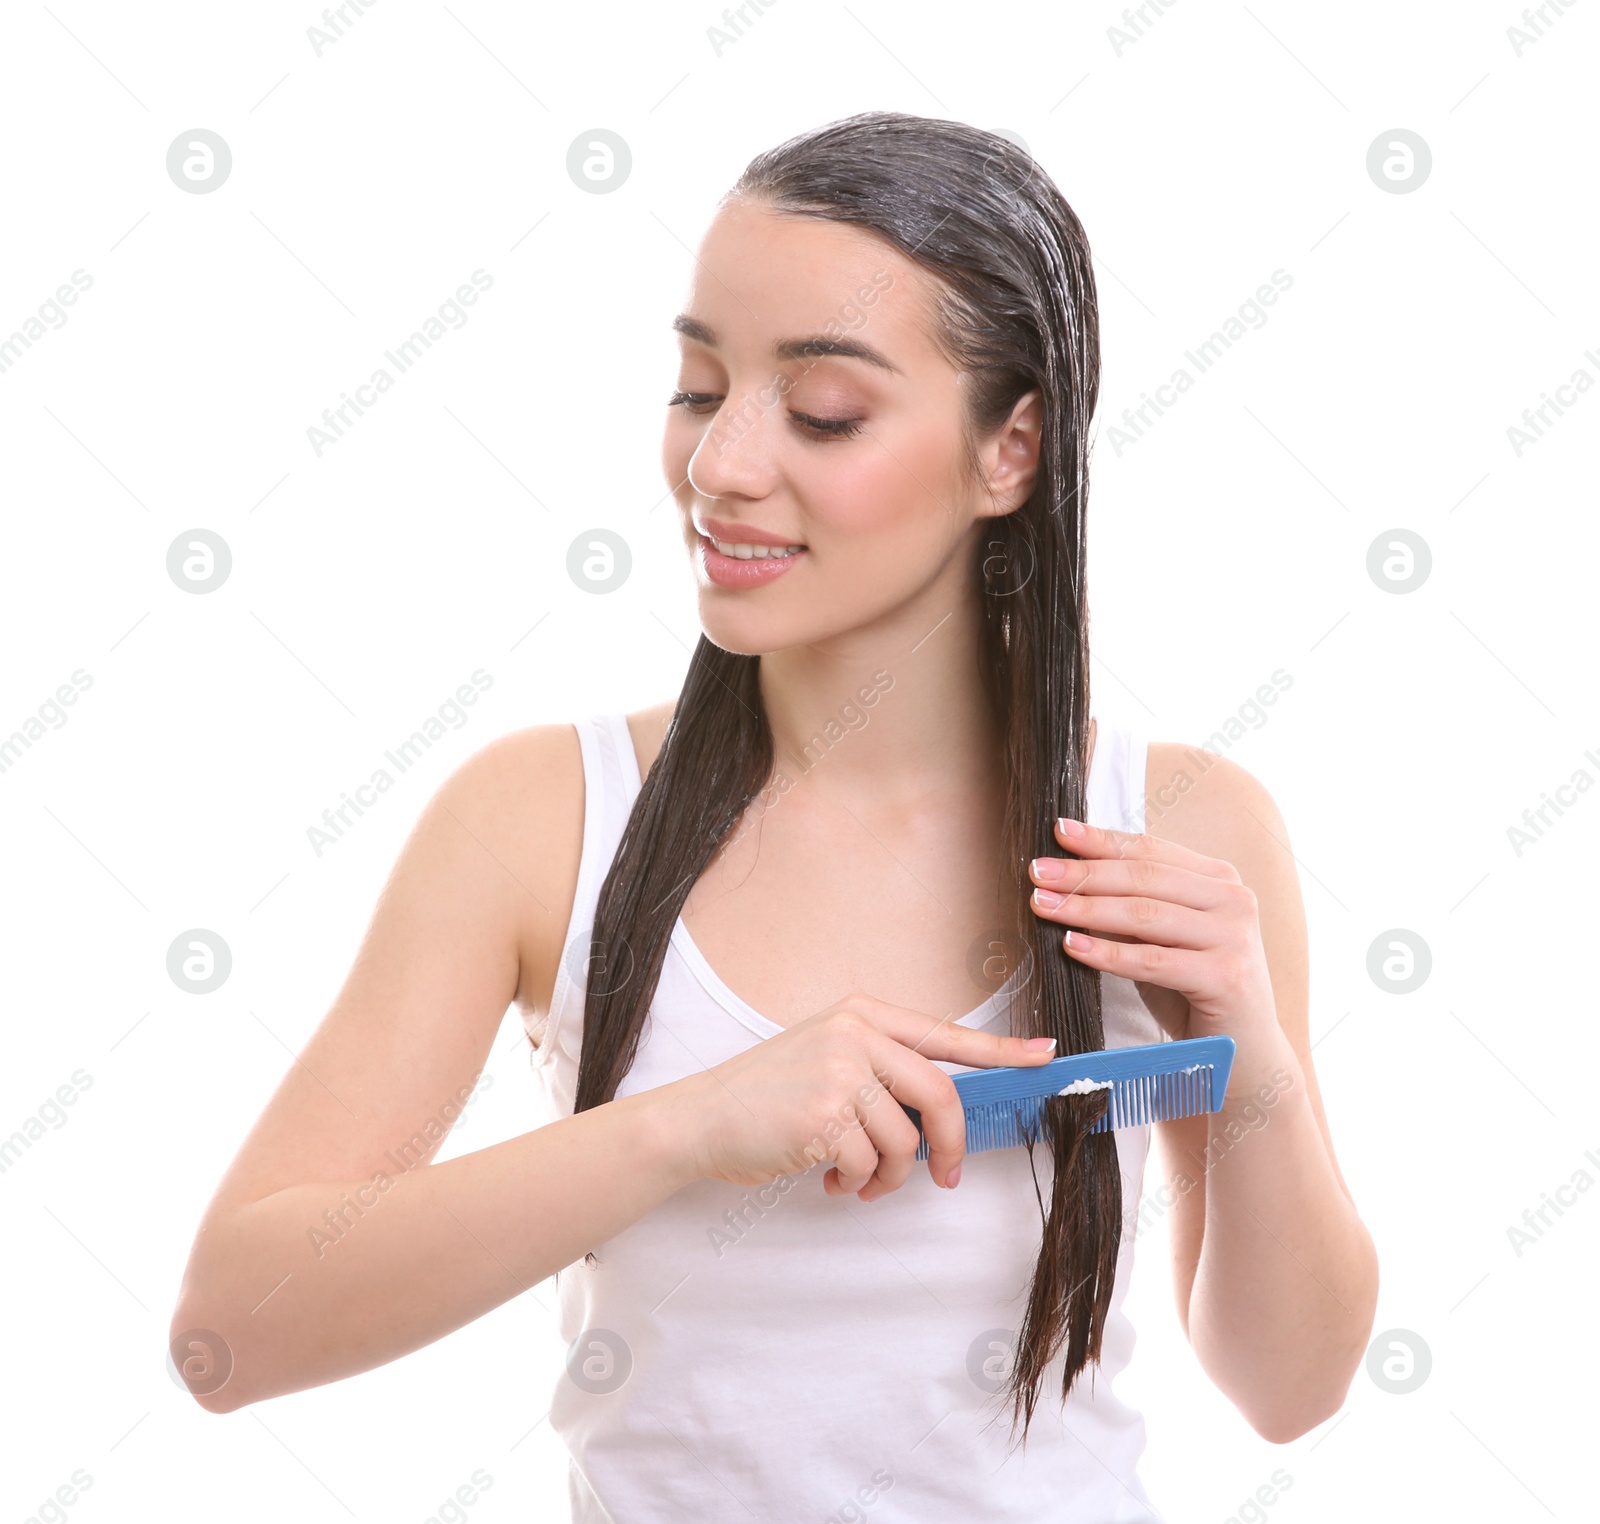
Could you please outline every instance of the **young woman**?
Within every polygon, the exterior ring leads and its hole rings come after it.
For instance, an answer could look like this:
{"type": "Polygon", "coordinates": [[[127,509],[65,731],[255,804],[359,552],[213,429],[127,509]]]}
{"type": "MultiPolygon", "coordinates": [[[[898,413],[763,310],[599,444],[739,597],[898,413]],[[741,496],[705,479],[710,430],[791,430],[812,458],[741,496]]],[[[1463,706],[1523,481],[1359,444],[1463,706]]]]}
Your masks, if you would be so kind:
{"type": "Polygon", "coordinates": [[[1099,379],[1096,297],[1085,233],[1057,189],[1020,148],[962,124],[874,112],[823,127],[756,158],[718,210],[695,261],[663,448],[706,631],[675,705],[518,732],[484,748],[442,786],[405,847],[342,993],[235,1159],[202,1223],[173,1323],[174,1353],[203,1406],[217,1413],[374,1367],[438,1338],[556,1273],[569,1356],[550,1414],[568,1448],[575,1519],[1159,1520],[1137,1476],[1144,1423],[1111,1389],[1134,1344],[1124,1313],[1150,1127],[1089,1134],[1103,1100],[1063,1097],[1037,1144],[966,1156],[952,1071],[1219,1032],[1237,1044],[1222,1112],[1157,1126],[1179,1314],[1201,1365],[1263,1437],[1288,1442],[1337,1411],[1370,1336],[1376,1257],[1335,1161],[1308,1049],[1306,933],[1292,857],[1271,797],[1238,765],[1090,719],[1084,558],[1088,439],[1099,379]],[[549,1115],[522,1137],[429,1164],[513,1000],[524,1014],[549,1115]],[[931,1143],[925,1173],[903,1104],[919,1109],[931,1143]]]}

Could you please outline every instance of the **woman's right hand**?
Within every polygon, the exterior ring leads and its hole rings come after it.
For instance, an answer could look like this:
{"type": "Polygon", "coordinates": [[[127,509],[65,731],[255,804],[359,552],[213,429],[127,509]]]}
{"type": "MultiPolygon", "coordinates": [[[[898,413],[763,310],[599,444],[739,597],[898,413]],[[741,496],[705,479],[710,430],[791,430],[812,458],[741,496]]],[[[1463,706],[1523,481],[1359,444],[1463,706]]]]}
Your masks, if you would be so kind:
{"type": "Polygon", "coordinates": [[[735,1057],[670,1085],[675,1112],[690,1129],[696,1178],[716,1178],[742,1187],[768,1183],[780,1175],[800,1173],[824,1158],[834,1164],[823,1180],[827,1195],[855,1194],[867,1202],[900,1187],[908,1177],[919,1145],[919,1132],[902,1105],[916,1108],[929,1143],[928,1167],[936,1185],[955,1186],[966,1145],[964,1112],[952,1076],[937,1067],[935,1060],[971,1067],[1035,1066],[1056,1056],[1053,1040],[1005,1037],[856,994],[760,1042],[735,1057]]]}

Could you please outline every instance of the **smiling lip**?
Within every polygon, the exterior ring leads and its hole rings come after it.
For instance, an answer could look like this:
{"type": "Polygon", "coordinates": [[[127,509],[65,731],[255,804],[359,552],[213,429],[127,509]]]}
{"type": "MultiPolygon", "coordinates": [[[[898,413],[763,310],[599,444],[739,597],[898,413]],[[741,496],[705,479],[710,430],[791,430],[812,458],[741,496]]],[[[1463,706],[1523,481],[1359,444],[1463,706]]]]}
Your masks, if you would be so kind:
{"type": "Polygon", "coordinates": [[[695,521],[694,526],[702,536],[716,539],[726,543],[764,544],[775,547],[782,547],[803,544],[764,528],[706,517],[695,521]]]}
{"type": "MultiPolygon", "coordinates": [[[[710,581],[718,587],[735,590],[763,586],[777,579],[807,557],[808,551],[803,548],[788,556],[763,559],[743,559],[722,554],[704,533],[697,536],[701,562],[710,581]]],[[[741,539],[738,543],[773,544],[770,540],[741,539]]]]}

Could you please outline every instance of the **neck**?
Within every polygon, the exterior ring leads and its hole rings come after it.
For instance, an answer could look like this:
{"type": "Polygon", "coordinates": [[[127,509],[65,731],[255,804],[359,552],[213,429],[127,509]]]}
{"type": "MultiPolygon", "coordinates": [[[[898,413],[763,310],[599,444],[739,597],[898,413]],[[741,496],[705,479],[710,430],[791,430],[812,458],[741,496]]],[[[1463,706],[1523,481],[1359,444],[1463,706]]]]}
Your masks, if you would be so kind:
{"type": "Polygon", "coordinates": [[[839,797],[853,795],[899,802],[932,793],[992,785],[1000,755],[999,725],[980,670],[981,614],[973,597],[955,602],[913,600],[884,621],[823,642],[790,648],[761,657],[759,685],[773,737],[775,767],[839,797]]]}

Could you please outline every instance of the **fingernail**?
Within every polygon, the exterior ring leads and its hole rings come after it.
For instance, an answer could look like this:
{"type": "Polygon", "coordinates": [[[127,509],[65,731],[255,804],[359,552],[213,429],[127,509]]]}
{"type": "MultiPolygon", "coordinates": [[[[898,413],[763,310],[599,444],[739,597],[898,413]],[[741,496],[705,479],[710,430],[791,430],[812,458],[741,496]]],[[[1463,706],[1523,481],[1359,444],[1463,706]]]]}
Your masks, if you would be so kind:
{"type": "Polygon", "coordinates": [[[953,1188],[958,1184],[961,1172],[961,1165],[957,1164],[947,1175],[945,1184],[947,1188],[953,1188]]]}
{"type": "Polygon", "coordinates": [[[1068,817],[1063,817],[1057,820],[1058,828],[1062,835],[1072,838],[1082,837],[1085,830],[1083,823],[1068,817]]]}
{"type": "Polygon", "coordinates": [[[1025,1049],[1032,1052],[1043,1052],[1055,1047],[1058,1039],[1051,1037],[1036,1037],[1025,1040],[1025,1049]]]}
{"type": "Polygon", "coordinates": [[[1041,908],[1047,910],[1059,907],[1063,902],[1063,897],[1056,893],[1042,889],[1035,889],[1033,895],[1034,902],[1041,908]]]}
{"type": "Polygon", "coordinates": [[[1031,866],[1036,878],[1043,882],[1050,883],[1059,881],[1063,875],[1063,865],[1059,859],[1043,858],[1033,859],[1031,866]]]}

